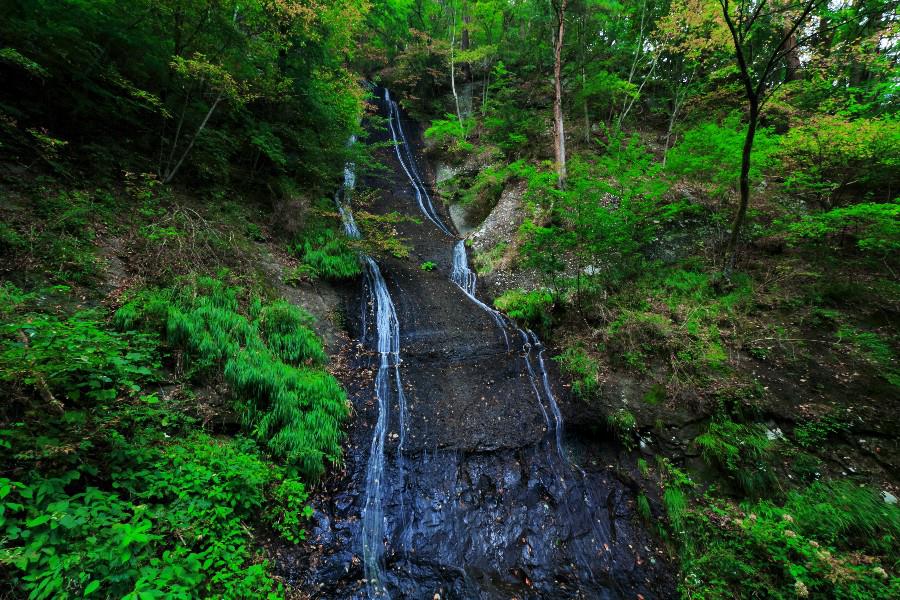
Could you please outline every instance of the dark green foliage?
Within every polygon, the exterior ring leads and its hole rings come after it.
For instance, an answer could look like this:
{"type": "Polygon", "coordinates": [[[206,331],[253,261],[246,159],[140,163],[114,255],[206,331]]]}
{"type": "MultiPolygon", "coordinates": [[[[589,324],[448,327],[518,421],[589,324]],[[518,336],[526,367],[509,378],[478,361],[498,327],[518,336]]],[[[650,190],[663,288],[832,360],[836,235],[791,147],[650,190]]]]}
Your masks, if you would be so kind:
{"type": "Polygon", "coordinates": [[[140,333],[110,331],[98,311],[81,311],[65,318],[39,313],[25,313],[0,325],[0,381],[6,381],[20,388],[32,389],[34,385],[45,386],[64,406],[70,403],[92,409],[111,402],[120,394],[130,394],[140,390],[139,381],[150,376],[159,366],[156,356],[156,336],[140,333]]]}
{"type": "Polygon", "coordinates": [[[850,427],[849,423],[836,414],[826,414],[821,417],[807,421],[794,428],[794,439],[802,448],[813,448],[817,447],[833,435],[848,431],[850,427]]]}
{"type": "Polygon", "coordinates": [[[101,190],[90,191],[78,189],[66,190],[38,183],[18,200],[27,211],[13,210],[13,206],[0,206],[0,214],[4,221],[0,228],[0,259],[10,267],[44,270],[54,281],[85,284],[94,281],[102,264],[96,252],[98,231],[103,229],[113,211],[114,199],[110,194],[101,190]]]}
{"type": "MultiPolygon", "coordinates": [[[[95,593],[99,597],[155,597],[178,598],[217,597],[273,597],[278,587],[266,572],[267,564],[254,559],[253,545],[244,524],[254,520],[268,502],[269,490],[275,489],[275,504],[284,504],[276,490],[296,483],[263,459],[252,443],[242,440],[226,442],[198,433],[172,445],[164,443],[161,432],[147,432],[137,447],[113,431],[107,451],[117,468],[112,476],[112,489],[99,487],[89,468],[21,481],[0,478],[0,524],[5,540],[0,559],[9,568],[13,584],[33,598],[70,598],[95,593]]],[[[298,521],[284,522],[286,534],[294,541],[302,534],[298,521]]]]}
{"type": "MultiPolygon", "coordinates": [[[[303,539],[302,520],[310,514],[304,487],[283,468],[273,465],[252,441],[244,438],[220,439],[201,432],[195,419],[185,415],[177,393],[139,395],[159,379],[158,335],[115,330],[99,311],[46,314],[42,305],[71,301],[69,289],[59,286],[31,294],[6,283],[0,287],[3,322],[0,338],[0,373],[10,394],[0,413],[0,537],[3,541],[0,553],[8,591],[17,597],[42,598],[110,597],[135,598],[280,598],[279,586],[269,574],[268,564],[258,556],[251,529],[268,522],[288,542],[303,539]]],[[[239,293],[211,279],[182,289],[182,299],[204,291],[214,299],[202,304],[208,312],[238,307],[239,293]]],[[[265,317],[270,336],[284,331],[279,325],[308,323],[310,319],[274,303],[265,317]]],[[[147,293],[150,308],[161,315],[178,294],[147,293]]],[[[133,321],[139,314],[134,303],[118,317],[123,322],[133,321]]]]}
{"type": "Polygon", "coordinates": [[[218,279],[201,277],[183,282],[177,290],[160,290],[142,293],[118,310],[116,317],[121,326],[127,328],[139,323],[161,332],[172,347],[184,351],[186,360],[197,374],[221,373],[229,385],[245,426],[274,454],[297,466],[307,476],[317,478],[324,472],[324,461],[337,462],[340,457],[341,424],[348,412],[345,395],[336,380],[321,368],[326,359],[320,340],[309,328],[311,317],[300,309],[283,301],[263,304],[254,298],[245,309],[241,304],[242,289],[230,286],[218,279]]]}
{"type": "Polygon", "coordinates": [[[126,4],[54,1],[6,5],[0,31],[0,76],[6,84],[0,92],[0,121],[7,151],[25,166],[37,161],[60,172],[69,172],[72,163],[107,178],[123,171],[154,172],[163,180],[177,179],[215,187],[234,181],[269,192],[272,181],[287,175],[312,186],[328,180],[341,166],[346,155],[345,139],[358,125],[362,93],[345,62],[356,46],[352,39],[369,6],[347,1],[315,10],[300,2],[251,2],[183,3],[166,0],[135,0],[126,4]]]}

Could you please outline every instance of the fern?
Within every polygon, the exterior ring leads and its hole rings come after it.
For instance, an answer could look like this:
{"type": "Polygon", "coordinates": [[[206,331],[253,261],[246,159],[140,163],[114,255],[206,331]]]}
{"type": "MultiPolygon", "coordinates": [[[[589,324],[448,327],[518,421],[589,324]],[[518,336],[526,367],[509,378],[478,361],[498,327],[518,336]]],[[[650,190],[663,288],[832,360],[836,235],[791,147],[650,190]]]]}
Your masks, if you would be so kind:
{"type": "Polygon", "coordinates": [[[244,426],[276,456],[296,465],[304,475],[315,479],[324,473],[324,461],[337,462],[340,458],[341,424],[348,414],[346,397],[336,379],[321,368],[328,360],[317,335],[310,329],[313,319],[308,313],[282,300],[266,303],[255,297],[250,299],[245,310],[241,309],[242,288],[231,287],[216,278],[201,277],[183,282],[179,289],[152,290],[141,293],[117,311],[116,322],[125,329],[141,324],[162,332],[168,344],[183,351],[192,374],[221,373],[230,389],[244,426]]]}

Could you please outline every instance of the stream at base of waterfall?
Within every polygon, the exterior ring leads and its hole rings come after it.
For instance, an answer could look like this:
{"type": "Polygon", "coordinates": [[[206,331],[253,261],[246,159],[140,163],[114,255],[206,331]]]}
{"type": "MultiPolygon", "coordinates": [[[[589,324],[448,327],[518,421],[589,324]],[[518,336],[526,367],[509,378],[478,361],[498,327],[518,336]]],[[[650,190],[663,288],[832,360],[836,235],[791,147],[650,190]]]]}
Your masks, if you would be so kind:
{"type": "MultiPolygon", "coordinates": [[[[540,340],[476,297],[477,277],[470,268],[464,242],[451,231],[422,174],[413,136],[418,131],[385,89],[375,89],[380,114],[387,120],[386,130],[369,130],[370,142],[389,141],[377,158],[389,166],[394,176],[363,182],[380,193],[370,211],[382,214],[395,211],[422,219],[398,225],[398,234],[414,248],[409,260],[361,255],[365,276],[362,297],[347,298],[347,321],[360,342],[351,365],[364,376],[346,383],[355,409],[345,451],[345,469],[318,497],[307,550],[278,561],[278,568],[290,582],[312,598],[484,598],[665,598],[675,593],[662,555],[634,513],[636,487],[613,468],[616,452],[603,433],[564,435],[564,416],[553,390],[559,387],[540,340]],[[433,261],[439,267],[430,273],[418,268],[419,259],[433,261]]],[[[356,174],[348,164],[343,188],[334,197],[348,237],[360,237],[351,206],[356,174]]]]}

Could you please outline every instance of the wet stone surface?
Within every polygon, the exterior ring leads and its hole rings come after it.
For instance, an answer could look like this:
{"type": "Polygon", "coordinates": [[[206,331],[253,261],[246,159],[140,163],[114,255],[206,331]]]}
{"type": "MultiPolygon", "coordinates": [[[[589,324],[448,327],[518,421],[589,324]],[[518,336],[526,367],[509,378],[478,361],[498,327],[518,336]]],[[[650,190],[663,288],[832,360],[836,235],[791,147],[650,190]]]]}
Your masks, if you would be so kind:
{"type": "MultiPolygon", "coordinates": [[[[397,227],[413,246],[410,259],[377,258],[396,310],[400,332],[400,380],[406,401],[405,422],[401,430],[401,408],[395,399],[388,408],[380,498],[383,515],[383,544],[379,559],[380,581],[366,583],[361,542],[367,493],[366,473],[379,409],[372,383],[380,361],[374,347],[372,299],[362,292],[346,301],[349,325],[363,345],[348,358],[351,374],[345,380],[354,408],[346,445],[344,471],[325,483],[313,503],[318,509],[308,526],[308,542],[276,560],[279,571],[306,598],[500,599],[520,598],[667,598],[675,594],[667,566],[634,512],[635,491],[618,479],[609,464],[616,452],[599,440],[564,438],[558,444],[553,409],[540,377],[535,348],[524,345],[512,326],[504,334],[490,315],[449,280],[454,240],[423,218],[421,223],[405,223],[397,227]],[[604,466],[583,470],[570,461],[568,452],[584,457],[604,466]],[[434,271],[424,272],[417,266],[428,259],[438,264],[434,271]]],[[[394,177],[363,182],[381,192],[372,210],[422,216],[411,185],[392,148],[384,148],[378,158],[393,169],[394,177]]],[[[410,141],[419,138],[416,124],[400,119],[410,141]]],[[[451,221],[436,201],[435,211],[445,224],[451,221]]],[[[554,394],[561,390],[552,376],[547,381],[554,394]]],[[[384,141],[389,133],[376,132],[374,141],[384,141]]],[[[392,400],[397,398],[396,382],[392,380],[392,400]]],[[[429,180],[419,160],[424,182],[429,180]]]]}

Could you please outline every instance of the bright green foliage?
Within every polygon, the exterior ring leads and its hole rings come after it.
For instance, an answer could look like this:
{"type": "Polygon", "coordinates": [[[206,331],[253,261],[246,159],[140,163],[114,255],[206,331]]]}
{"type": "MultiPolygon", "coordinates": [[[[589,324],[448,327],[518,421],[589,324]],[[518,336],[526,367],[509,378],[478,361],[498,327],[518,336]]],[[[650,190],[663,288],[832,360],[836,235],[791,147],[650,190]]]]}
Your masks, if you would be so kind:
{"type": "Polygon", "coordinates": [[[539,137],[545,125],[545,119],[540,115],[528,110],[523,110],[524,99],[520,95],[518,88],[522,83],[522,78],[510,71],[502,61],[498,61],[493,68],[492,77],[484,113],[484,139],[502,150],[506,156],[515,159],[533,155],[536,149],[527,142],[539,137]]]}
{"type": "MultiPolygon", "coordinates": [[[[709,193],[715,196],[725,196],[729,193],[737,190],[740,171],[741,151],[746,130],[746,126],[742,124],[738,114],[733,113],[720,124],[712,122],[702,123],[686,131],[682,141],[675,145],[668,154],[666,170],[670,173],[686,177],[709,186],[709,193]]],[[[751,159],[751,185],[757,184],[766,168],[772,164],[771,157],[777,148],[778,140],[765,129],[761,129],[756,132],[751,159]]]]}
{"type": "Polygon", "coordinates": [[[739,510],[728,504],[716,502],[686,513],[685,525],[677,537],[682,551],[684,577],[680,583],[681,593],[690,598],[743,598],[762,597],[789,600],[800,596],[864,600],[894,598],[900,589],[900,579],[889,574],[900,534],[900,508],[884,503],[877,493],[849,482],[816,483],[805,489],[790,493],[783,507],[767,501],[742,505],[739,510]],[[870,555],[861,555],[853,551],[861,548],[870,555]]]}
{"type": "Polygon", "coordinates": [[[357,254],[348,244],[347,238],[334,229],[328,228],[315,233],[306,235],[301,243],[294,246],[293,252],[319,277],[332,280],[351,278],[360,275],[361,271],[357,254]]]}
{"type": "Polygon", "coordinates": [[[558,294],[570,293],[579,308],[604,289],[640,272],[647,262],[642,251],[658,232],[660,226],[685,208],[679,204],[667,205],[661,200],[668,187],[659,177],[660,167],[637,137],[610,133],[610,139],[603,154],[588,154],[570,161],[566,189],[561,191],[556,188],[556,178],[552,171],[540,171],[524,165],[512,165],[511,170],[528,181],[526,200],[540,220],[548,211],[552,221],[547,226],[526,221],[520,233],[524,240],[522,251],[525,265],[539,270],[558,294]]]}
{"type": "Polygon", "coordinates": [[[155,353],[157,341],[154,335],[131,332],[120,333],[109,330],[98,311],[81,311],[65,318],[38,313],[27,313],[0,325],[0,380],[28,388],[38,385],[47,387],[57,400],[65,405],[70,403],[90,409],[112,402],[120,394],[129,394],[140,390],[139,381],[151,375],[159,366],[155,353]]]}
{"type": "Polygon", "coordinates": [[[265,304],[253,298],[248,309],[241,309],[239,297],[244,291],[216,279],[201,277],[193,281],[186,281],[176,290],[160,290],[140,294],[117,312],[117,321],[126,328],[140,322],[163,333],[170,345],[185,352],[188,361],[199,374],[221,372],[229,385],[245,426],[276,455],[299,467],[305,475],[315,478],[324,472],[323,461],[337,462],[340,456],[341,423],[347,415],[346,397],[336,380],[321,368],[326,358],[318,338],[309,328],[311,317],[298,308],[281,301],[265,304]]]}
{"type": "Polygon", "coordinates": [[[445,119],[436,119],[431,122],[431,126],[426,129],[424,133],[426,138],[433,138],[442,149],[452,154],[464,153],[473,150],[474,146],[465,140],[473,129],[474,123],[471,119],[463,120],[462,125],[457,117],[451,114],[447,114],[445,119]]]}
{"type": "Polygon", "coordinates": [[[569,375],[572,379],[572,390],[579,399],[589,402],[599,391],[599,369],[596,361],[590,357],[581,345],[567,347],[564,352],[554,359],[558,362],[563,373],[569,375]]]}
{"type": "Polygon", "coordinates": [[[420,269],[427,272],[433,271],[436,267],[435,263],[431,261],[425,261],[420,265],[420,269]]]}
{"type": "Polygon", "coordinates": [[[789,234],[794,242],[808,240],[833,243],[839,239],[855,239],[858,250],[878,256],[890,256],[900,250],[900,199],[887,203],[863,203],[809,215],[788,227],[789,234]]]}
{"type": "Polygon", "coordinates": [[[900,178],[900,121],[893,118],[847,120],[837,116],[821,115],[808,122],[792,129],[782,138],[779,153],[788,174],[784,184],[789,192],[829,207],[871,197],[891,200],[891,185],[900,178]]]}
{"type": "Polygon", "coordinates": [[[526,323],[533,327],[545,329],[551,324],[552,320],[551,312],[553,307],[553,297],[549,292],[541,290],[524,291],[520,290],[509,290],[494,300],[494,304],[497,309],[504,312],[512,318],[526,323]]]}
{"type": "Polygon", "coordinates": [[[302,522],[313,515],[313,508],[306,503],[308,495],[302,482],[296,479],[285,479],[273,490],[272,497],[274,506],[266,515],[267,520],[273,528],[287,541],[298,543],[305,538],[305,532],[302,527],[302,522]]]}
{"type": "Polygon", "coordinates": [[[769,463],[768,453],[772,443],[761,426],[740,424],[728,420],[711,422],[707,432],[697,437],[695,441],[700,448],[705,461],[720,468],[732,478],[743,492],[750,495],[758,495],[774,485],[775,478],[769,463]]]}
{"type": "MultiPolygon", "coordinates": [[[[182,413],[176,393],[139,395],[139,390],[159,381],[158,335],[113,329],[97,310],[47,315],[40,306],[70,300],[69,290],[61,286],[29,294],[7,284],[0,287],[5,322],[0,340],[0,368],[9,396],[3,410],[0,436],[0,539],[0,561],[6,574],[7,589],[15,596],[38,599],[87,597],[146,598],[279,598],[279,585],[269,575],[267,563],[257,556],[251,528],[266,521],[289,542],[303,539],[301,519],[310,514],[303,485],[267,459],[254,442],[243,438],[219,439],[200,432],[196,420],[182,413]],[[58,404],[48,406],[41,388],[52,394],[58,404]]],[[[176,294],[147,293],[148,305],[160,313],[179,300],[206,292],[214,299],[193,307],[210,313],[237,305],[239,293],[215,281],[200,281],[176,294]]],[[[263,307],[258,301],[254,309],[269,337],[286,332],[278,323],[309,323],[309,316],[293,314],[278,303],[263,307]]],[[[123,323],[141,316],[135,303],[118,316],[123,323]]],[[[302,347],[294,342],[283,347],[287,350],[302,347]]]]}
{"type": "Polygon", "coordinates": [[[442,195],[446,201],[452,202],[465,207],[467,221],[471,223],[482,222],[496,205],[511,174],[510,170],[503,166],[489,165],[480,170],[473,178],[462,174],[442,183],[441,187],[442,195]]]}
{"type": "MultiPolygon", "coordinates": [[[[264,461],[250,441],[224,442],[199,433],[172,445],[161,444],[161,433],[147,433],[157,440],[154,445],[134,446],[124,438],[112,436],[109,456],[119,469],[112,474],[113,492],[95,487],[89,475],[72,470],[59,476],[16,482],[0,478],[0,527],[6,540],[0,558],[12,571],[14,583],[32,598],[72,598],[93,593],[98,597],[146,598],[249,597],[276,597],[277,586],[266,572],[267,563],[255,561],[252,543],[244,524],[255,519],[267,501],[267,489],[294,485],[277,468],[264,461]]],[[[286,523],[284,532],[292,541],[303,534],[297,521],[286,523]]],[[[275,504],[283,502],[275,491],[275,504]]]]}

